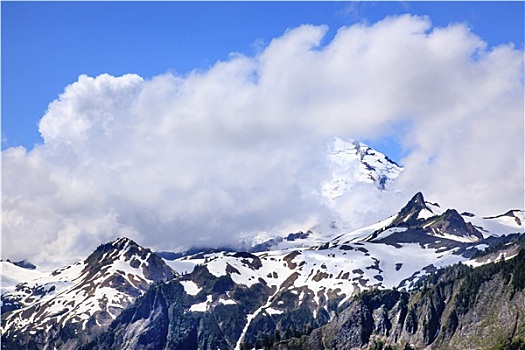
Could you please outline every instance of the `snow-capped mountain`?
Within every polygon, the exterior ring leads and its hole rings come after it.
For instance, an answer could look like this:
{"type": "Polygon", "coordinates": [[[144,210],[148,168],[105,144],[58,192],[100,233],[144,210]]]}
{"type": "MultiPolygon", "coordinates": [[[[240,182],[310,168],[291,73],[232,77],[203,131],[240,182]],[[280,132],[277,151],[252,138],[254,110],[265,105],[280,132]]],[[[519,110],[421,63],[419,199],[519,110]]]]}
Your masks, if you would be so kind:
{"type": "MultiPolygon", "coordinates": [[[[340,230],[355,226],[361,221],[354,216],[348,217],[347,213],[349,205],[354,213],[360,211],[355,206],[356,202],[364,200],[377,202],[391,190],[392,185],[404,169],[380,152],[357,140],[334,137],[327,140],[325,158],[321,159],[328,170],[327,177],[318,185],[323,203],[331,212],[331,218],[321,218],[321,222],[305,224],[302,232],[289,232],[285,233],[267,232],[256,234],[249,234],[243,239],[247,250],[252,252],[271,249],[283,249],[297,247],[306,247],[326,242],[340,230]]],[[[369,205],[361,205],[363,211],[370,211],[369,205]]]]}
{"type": "MultiPolygon", "coordinates": [[[[471,224],[453,209],[443,210],[436,204],[425,201],[422,194],[418,193],[396,214],[375,225],[339,236],[320,245],[249,253],[243,252],[216,252],[195,254],[167,262],[182,276],[151,289],[138,303],[116,320],[113,331],[87,347],[153,348],[178,349],[247,349],[274,342],[276,338],[299,337],[335,318],[338,310],[344,310],[358,292],[365,290],[390,288],[409,289],[419,284],[422,277],[438,268],[458,262],[481,263],[490,261],[474,257],[487,247],[492,247],[510,238],[485,237],[471,224]],[[139,310],[149,310],[146,316],[139,319],[132,317],[139,310]],[[170,305],[177,305],[176,309],[170,309],[170,305]],[[169,329],[166,324],[175,325],[169,329]]],[[[519,226],[507,226],[507,233],[520,232],[519,226]]],[[[297,233],[293,239],[309,239],[307,233],[297,233]]],[[[513,247],[506,252],[507,259],[518,251],[513,247]]]]}
{"type": "MultiPolygon", "coordinates": [[[[356,230],[346,230],[335,225],[328,230],[313,228],[257,241],[258,245],[246,246],[246,251],[196,250],[186,254],[167,253],[158,255],[126,238],[101,245],[85,260],[47,274],[21,267],[9,262],[2,262],[2,348],[104,349],[108,348],[225,349],[247,349],[263,343],[268,335],[288,338],[303,335],[327,323],[350,304],[355,296],[362,291],[387,289],[410,290],[421,283],[421,279],[439,268],[459,262],[474,266],[517,255],[520,249],[514,245],[506,245],[492,254],[481,256],[481,251],[494,249],[512,241],[516,236],[523,240],[524,210],[511,210],[504,214],[490,217],[480,217],[471,213],[442,208],[439,204],[426,201],[422,193],[417,193],[399,212],[372,225],[356,230]]],[[[345,206],[356,192],[372,193],[381,200],[403,169],[382,154],[358,141],[335,138],[330,143],[327,159],[331,177],[320,185],[328,205],[344,219],[345,206]]]]}
{"type": "Polygon", "coordinates": [[[383,217],[378,208],[394,200],[400,192],[399,186],[395,186],[396,181],[404,169],[391,160],[387,156],[359,141],[335,137],[330,140],[327,151],[326,162],[329,174],[325,180],[320,183],[321,193],[324,199],[323,204],[329,209],[333,226],[343,230],[354,230],[366,226],[383,217]]]}
{"type": "Polygon", "coordinates": [[[327,156],[332,178],[322,184],[322,194],[330,200],[334,200],[351,191],[353,187],[359,184],[371,184],[376,188],[380,190],[386,190],[391,183],[398,177],[402,170],[402,168],[383,154],[375,150],[363,143],[356,140],[346,140],[335,136],[329,146],[328,156],[327,156]]]}
{"type": "Polygon", "coordinates": [[[75,348],[79,342],[86,341],[103,330],[126,308],[148,289],[151,284],[173,278],[177,275],[165,264],[163,260],[149,250],[141,247],[126,237],[100,246],[85,260],[52,272],[47,275],[41,274],[27,277],[38,277],[26,282],[17,284],[13,291],[2,294],[2,337],[13,338],[23,347],[28,337],[53,348],[75,348]]]}
{"type": "MultiPolygon", "coordinates": [[[[28,283],[17,285],[15,292],[3,294],[2,298],[9,311],[2,314],[2,339],[4,344],[20,343],[27,347],[37,343],[64,349],[86,344],[86,348],[162,348],[241,349],[257,341],[262,334],[293,329],[298,333],[326,324],[362,290],[395,288],[408,290],[417,285],[422,277],[438,268],[461,262],[477,265],[491,261],[476,258],[481,250],[508,241],[508,237],[489,236],[486,223],[496,224],[507,234],[523,232],[523,222],[516,211],[490,218],[482,218],[474,225],[465,219],[477,218],[468,212],[461,215],[453,209],[442,210],[438,204],[426,201],[419,192],[396,214],[372,226],[346,233],[316,245],[269,250],[251,253],[219,251],[195,254],[168,261],[126,239],[121,239],[101,246],[85,260],[28,283]],[[103,334],[113,320],[112,336],[108,338],[103,334]]],[[[287,236],[293,241],[308,240],[310,233],[298,233],[287,236]]]]}
{"type": "Polygon", "coordinates": [[[466,222],[462,216],[454,209],[449,209],[444,212],[441,212],[438,205],[425,202],[422,193],[417,193],[401,211],[397,215],[393,216],[388,224],[381,229],[375,232],[369,239],[379,240],[380,239],[385,240],[387,236],[395,235],[393,241],[400,242],[404,240],[401,236],[406,237],[411,240],[417,239],[415,234],[423,234],[430,237],[434,237],[435,242],[444,239],[460,242],[476,242],[483,239],[483,235],[470,222],[466,222]],[[389,231],[386,235],[383,231],[389,231]]]}

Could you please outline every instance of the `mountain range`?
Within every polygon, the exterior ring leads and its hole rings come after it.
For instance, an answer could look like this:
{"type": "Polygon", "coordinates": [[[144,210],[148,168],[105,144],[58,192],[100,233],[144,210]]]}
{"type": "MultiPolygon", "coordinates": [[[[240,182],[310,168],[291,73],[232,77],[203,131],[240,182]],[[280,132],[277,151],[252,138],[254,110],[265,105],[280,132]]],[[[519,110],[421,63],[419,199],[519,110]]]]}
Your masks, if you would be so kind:
{"type": "MultiPolygon", "coordinates": [[[[3,349],[324,349],[443,348],[466,349],[518,345],[525,335],[524,259],[524,211],[515,209],[490,217],[479,217],[471,213],[457,211],[426,200],[422,193],[417,193],[398,212],[371,226],[330,236],[312,229],[305,232],[293,232],[242,251],[212,249],[179,253],[154,252],[127,238],[121,238],[101,245],[84,260],[47,274],[3,261],[3,280],[10,282],[3,288],[1,327],[3,349]],[[473,342],[483,334],[486,343],[473,342]]],[[[325,196],[333,201],[352,192],[352,188],[357,182],[366,183],[378,191],[385,191],[403,169],[380,153],[361,143],[336,138],[328,158],[340,166],[333,168],[332,178],[322,184],[325,196]]]]}

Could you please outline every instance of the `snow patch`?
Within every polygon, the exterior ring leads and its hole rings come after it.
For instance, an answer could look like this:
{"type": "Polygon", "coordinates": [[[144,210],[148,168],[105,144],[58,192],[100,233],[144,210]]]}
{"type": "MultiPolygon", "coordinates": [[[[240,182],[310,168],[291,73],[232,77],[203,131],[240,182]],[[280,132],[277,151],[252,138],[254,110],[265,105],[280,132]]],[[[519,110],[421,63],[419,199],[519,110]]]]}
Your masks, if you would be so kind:
{"type": "Polygon", "coordinates": [[[189,295],[195,296],[196,295],[202,290],[195,282],[189,280],[187,281],[179,281],[183,286],[186,293],[189,295]]]}
{"type": "Polygon", "coordinates": [[[205,312],[209,309],[208,308],[212,301],[212,295],[208,295],[207,298],[207,300],[201,303],[192,305],[190,308],[190,311],[193,312],[205,312]]]}

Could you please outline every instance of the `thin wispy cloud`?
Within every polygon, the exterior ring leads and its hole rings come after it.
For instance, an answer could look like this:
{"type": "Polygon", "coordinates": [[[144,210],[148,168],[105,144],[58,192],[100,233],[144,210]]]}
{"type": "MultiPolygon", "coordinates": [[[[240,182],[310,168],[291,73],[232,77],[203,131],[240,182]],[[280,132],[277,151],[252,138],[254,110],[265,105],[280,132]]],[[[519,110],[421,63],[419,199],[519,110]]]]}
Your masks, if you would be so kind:
{"type": "Polygon", "coordinates": [[[15,258],[32,257],[37,264],[58,264],[84,255],[100,242],[125,235],[155,249],[174,249],[196,245],[236,245],[244,235],[263,231],[286,232],[328,218],[340,219],[340,213],[327,207],[319,185],[330,176],[325,154],[327,137],[335,135],[366,139],[396,137],[409,152],[402,162],[405,168],[393,191],[396,195],[363,200],[363,191],[357,191],[344,203],[345,217],[359,217],[360,221],[346,223],[349,228],[375,220],[393,212],[416,191],[423,191],[428,198],[459,209],[492,215],[523,205],[523,52],[510,46],[489,47],[463,24],[433,29],[429,19],[406,15],[388,18],[372,25],[359,24],[339,29],[332,41],[321,45],[327,27],[306,25],[289,30],[252,56],[236,54],[206,70],[183,75],[168,73],[147,80],[133,74],[116,77],[104,74],[97,77],[82,76],[51,103],[39,126],[44,142],[28,152],[20,146],[3,151],[3,254],[15,258]],[[403,134],[395,134],[401,124],[403,134]]]}
{"type": "Polygon", "coordinates": [[[362,17],[361,11],[361,7],[365,5],[367,3],[363,2],[357,2],[353,2],[345,3],[341,6],[336,13],[336,15],[345,18],[349,18],[355,20],[360,20],[362,17]]]}

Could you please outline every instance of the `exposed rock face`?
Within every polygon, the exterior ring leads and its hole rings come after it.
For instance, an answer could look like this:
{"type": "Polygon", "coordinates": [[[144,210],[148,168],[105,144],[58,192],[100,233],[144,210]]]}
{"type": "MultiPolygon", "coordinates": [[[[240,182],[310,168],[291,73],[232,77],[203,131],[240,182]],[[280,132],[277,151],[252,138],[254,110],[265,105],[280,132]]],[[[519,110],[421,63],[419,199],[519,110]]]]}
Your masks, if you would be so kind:
{"type": "Polygon", "coordinates": [[[98,247],[86,260],[53,272],[49,275],[28,283],[19,284],[14,292],[2,294],[2,301],[10,307],[2,313],[2,349],[50,348],[73,349],[104,331],[120,312],[133,304],[134,300],[145,292],[151,284],[174,278],[175,273],[164,261],[149,250],[141,247],[131,240],[125,237],[98,247]]]}
{"type": "Polygon", "coordinates": [[[426,241],[439,241],[446,239],[462,242],[474,242],[482,240],[484,238],[482,234],[475,226],[468,222],[454,209],[448,209],[443,213],[439,213],[439,206],[424,201],[422,193],[418,192],[400,211],[393,219],[390,224],[380,229],[373,234],[372,239],[376,238],[381,239],[381,233],[386,230],[394,228],[403,228],[407,230],[402,234],[397,233],[397,239],[398,243],[404,241],[410,240],[410,235],[419,236],[423,235],[428,236],[426,241]]]}
{"type": "Polygon", "coordinates": [[[82,348],[85,349],[233,349],[243,330],[246,315],[254,313],[266,300],[271,291],[268,287],[259,283],[249,287],[236,285],[229,276],[215,277],[203,266],[195,269],[191,275],[184,276],[179,280],[174,280],[154,286],[131,307],[124,311],[111,326],[108,332],[82,348]],[[183,284],[189,282],[199,287],[195,295],[186,294],[183,284]]]}
{"type": "Polygon", "coordinates": [[[400,211],[396,218],[393,221],[390,227],[398,226],[413,227],[419,225],[423,220],[419,216],[420,213],[425,210],[432,212],[432,210],[428,208],[426,204],[422,193],[418,191],[413,197],[400,211]]]}
{"type": "Polygon", "coordinates": [[[309,336],[275,344],[274,349],[357,349],[380,348],[387,345],[393,348],[438,349],[495,349],[512,348],[521,349],[525,347],[525,291],[525,250],[521,250],[517,257],[507,262],[493,263],[473,269],[460,265],[448,268],[432,276],[420,290],[410,293],[389,290],[364,292],[352,300],[349,306],[328,324],[312,332],[309,336]]]}
{"type": "MultiPolygon", "coordinates": [[[[131,306],[120,314],[107,331],[85,345],[81,349],[248,349],[256,348],[277,349],[380,349],[388,347],[400,349],[460,349],[501,348],[507,344],[519,344],[520,338],[525,337],[525,321],[522,315],[525,308],[525,250],[511,260],[488,264],[474,269],[461,264],[440,270],[421,282],[417,290],[411,292],[383,289],[370,290],[359,294],[346,303],[340,304],[338,299],[325,299],[329,311],[315,316],[315,296],[307,289],[277,291],[261,281],[250,286],[235,283],[229,275],[217,277],[211,273],[206,266],[199,266],[191,273],[152,287],[131,306]]],[[[238,258],[251,259],[249,254],[240,254],[238,258]]]]}
{"type": "MultiPolygon", "coordinates": [[[[46,278],[18,285],[15,292],[2,295],[2,300],[9,310],[2,315],[2,346],[6,349],[48,348],[65,349],[251,349],[255,348],[294,349],[379,349],[385,346],[427,348],[469,348],[466,339],[473,345],[478,338],[499,338],[490,344],[502,344],[501,335],[515,342],[525,331],[522,321],[524,274],[523,257],[504,264],[492,262],[517,256],[525,237],[520,233],[482,238],[477,227],[466,220],[474,217],[454,210],[441,210],[437,204],[428,203],[419,192],[399,213],[371,226],[311,245],[256,252],[240,252],[213,250],[181,256],[168,264],[184,273],[179,276],[157,255],[127,239],[122,239],[102,245],[84,261],[56,271],[46,278]],[[475,270],[465,265],[439,270],[457,262],[486,266],[475,270]]],[[[283,242],[308,241],[316,232],[290,234],[283,242]]],[[[489,219],[512,224],[507,233],[514,233],[515,219],[505,216],[489,219]]]]}

